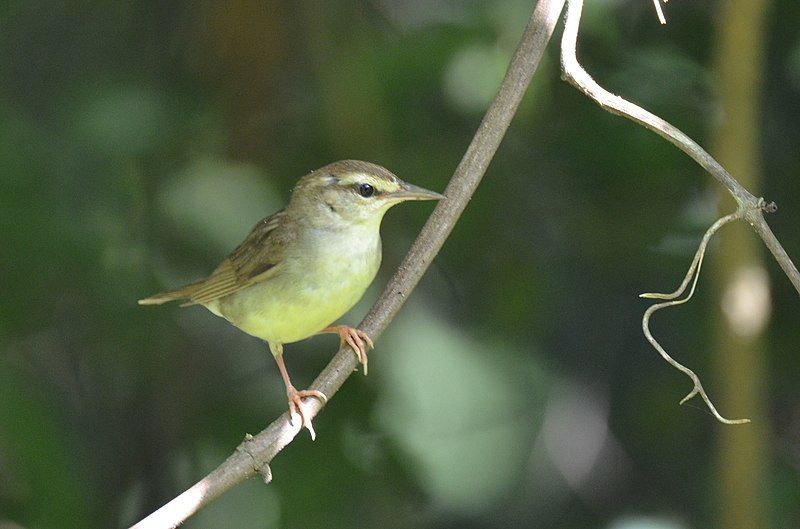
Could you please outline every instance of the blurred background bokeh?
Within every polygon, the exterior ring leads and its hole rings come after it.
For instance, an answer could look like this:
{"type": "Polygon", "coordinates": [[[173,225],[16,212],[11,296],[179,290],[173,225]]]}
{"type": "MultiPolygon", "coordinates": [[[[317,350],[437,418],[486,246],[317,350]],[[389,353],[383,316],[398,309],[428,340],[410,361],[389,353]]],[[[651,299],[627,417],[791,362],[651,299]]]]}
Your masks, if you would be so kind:
{"type": "MultiPolygon", "coordinates": [[[[228,455],[248,432],[256,433],[287,407],[283,386],[267,347],[200,308],[138,307],[137,298],[208,274],[260,218],[282,206],[298,176],[338,158],[377,161],[413,183],[441,191],[463,153],[501,77],[534,2],[517,0],[100,1],[5,0],[0,5],[0,528],[102,528],[128,526],[195,482],[228,455]]],[[[745,224],[726,225],[714,241],[693,302],[653,317],[653,332],[676,358],[696,369],[723,415],[753,418],[750,426],[721,426],[697,400],[678,407],[691,382],[664,362],[642,337],[640,319],[647,304],[637,294],[676,288],[706,227],[733,207],[710,176],[657,136],[603,111],[560,80],[555,40],[480,188],[436,261],[371,356],[369,377],[353,376],[316,421],[317,440],[304,433],[273,462],[274,482],[248,481],[190,520],[185,527],[580,528],[636,529],[800,527],[800,298],[745,224]]],[[[587,0],[578,55],[598,81],[665,117],[707,146],[754,192],[780,205],[769,221],[794,260],[800,257],[800,5],[796,0],[677,1],[666,6],[668,25],[659,26],[651,0],[587,0]]],[[[431,212],[429,203],[393,209],[384,222],[384,265],[376,283],[345,321],[357,324],[431,212]]],[[[336,350],[336,337],[324,336],[287,347],[286,362],[297,386],[308,385],[336,350]]]]}

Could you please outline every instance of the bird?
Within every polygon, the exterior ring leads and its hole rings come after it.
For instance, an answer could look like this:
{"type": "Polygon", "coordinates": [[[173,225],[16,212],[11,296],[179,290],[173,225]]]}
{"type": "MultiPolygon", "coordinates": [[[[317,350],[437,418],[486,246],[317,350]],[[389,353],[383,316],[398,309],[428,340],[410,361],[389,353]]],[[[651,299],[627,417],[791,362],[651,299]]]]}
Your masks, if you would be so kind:
{"type": "Polygon", "coordinates": [[[286,389],[291,423],[296,412],[314,440],[316,436],[310,419],[303,410],[302,398],[314,397],[326,402],[327,398],[322,392],[314,390],[297,390],[292,384],[283,359],[283,346],[322,333],[337,333],[341,343],[350,345],[367,375],[367,347],[374,348],[373,342],[367,334],[350,326],[332,324],[359,301],[377,274],[382,256],[380,226],[385,213],[393,206],[406,201],[444,199],[444,195],[405,182],[382,166],[359,160],[341,160],[312,171],[298,180],[285,208],[264,218],[254,226],[243,242],[206,277],[177,289],[156,294],[139,300],[139,305],[158,305],[172,301],[184,301],[181,307],[200,305],[250,335],[265,341],[276,361],[286,389]]]}

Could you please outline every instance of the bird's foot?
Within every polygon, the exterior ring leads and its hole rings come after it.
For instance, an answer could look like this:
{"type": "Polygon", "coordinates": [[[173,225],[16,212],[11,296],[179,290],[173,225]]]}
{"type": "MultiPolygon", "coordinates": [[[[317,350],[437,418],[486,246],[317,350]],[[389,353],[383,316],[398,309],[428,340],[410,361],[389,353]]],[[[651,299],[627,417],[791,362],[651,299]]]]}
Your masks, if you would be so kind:
{"type": "Polygon", "coordinates": [[[319,332],[324,333],[337,333],[340,337],[340,347],[346,343],[353,349],[356,355],[358,362],[363,365],[364,376],[367,376],[368,368],[367,347],[374,350],[374,345],[370,337],[364,331],[344,325],[328,327],[319,332]]]}
{"type": "Polygon", "coordinates": [[[312,440],[315,440],[316,435],[310,418],[304,410],[303,405],[303,398],[308,397],[314,397],[320,399],[323,403],[327,403],[327,398],[322,392],[315,390],[304,390],[298,391],[292,385],[287,388],[288,403],[290,414],[290,423],[294,425],[294,418],[295,414],[299,414],[301,419],[301,427],[307,428],[311,436],[312,440]]]}

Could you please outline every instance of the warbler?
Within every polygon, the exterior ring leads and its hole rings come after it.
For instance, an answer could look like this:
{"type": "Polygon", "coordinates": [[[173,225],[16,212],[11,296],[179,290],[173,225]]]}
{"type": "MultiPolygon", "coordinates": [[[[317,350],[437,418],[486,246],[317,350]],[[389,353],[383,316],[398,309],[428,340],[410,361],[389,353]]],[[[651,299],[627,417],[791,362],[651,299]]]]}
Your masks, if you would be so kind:
{"type": "Polygon", "coordinates": [[[319,333],[338,333],[342,342],[351,346],[367,375],[367,346],[373,347],[372,340],[364,332],[345,325],[331,325],[357,303],[376,276],[382,257],[380,224],[388,209],[406,200],[442,200],[443,195],[405,182],[383,167],[364,161],[344,160],[329,164],[302,177],[295,186],[287,206],[257,223],[246,238],[208,277],[174,290],[161,293],[139,300],[140,305],[156,305],[175,300],[188,300],[180,306],[201,305],[245,332],[266,342],[276,361],[286,387],[290,417],[299,412],[304,427],[315,437],[311,421],[305,416],[301,405],[303,397],[314,397],[327,401],[326,396],[318,391],[296,389],[292,384],[283,359],[283,345],[299,341],[319,333]]]}

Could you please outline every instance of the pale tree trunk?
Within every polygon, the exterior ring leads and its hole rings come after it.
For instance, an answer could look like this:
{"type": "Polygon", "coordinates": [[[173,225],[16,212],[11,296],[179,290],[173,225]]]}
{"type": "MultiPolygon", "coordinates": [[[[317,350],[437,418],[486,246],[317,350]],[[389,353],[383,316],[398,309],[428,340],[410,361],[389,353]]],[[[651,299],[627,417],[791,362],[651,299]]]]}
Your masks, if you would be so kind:
{"type": "MultiPolygon", "coordinates": [[[[714,270],[711,275],[717,283],[718,304],[713,342],[714,365],[717,373],[713,378],[721,384],[717,399],[730,415],[751,417],[752,423],[737,427],[719,427],[717,471],[719,527],[730,529],[768,528],[765,479],[768,460],[766,449],[770,434],[769,414],[765,396],[765,354],[763,334],[770,315],[769,283],[758,241],[746,227],[738,224],[720,232],[719,247],[712,253],[714,270]]],[[[760,184],[760,146],[759,141],[761,84],[765,74],[763,57],[765,36],[764,23],[768,0],[729,0],[720,2],[715,39],[715,57],[718,91],[723,117],[715,138],[714,155],[743,185],[758,195],[760,184]]],[[[723,202],[720,212],[728,212],[735,208],[726,191],[719,189],[723,202]]]]}

